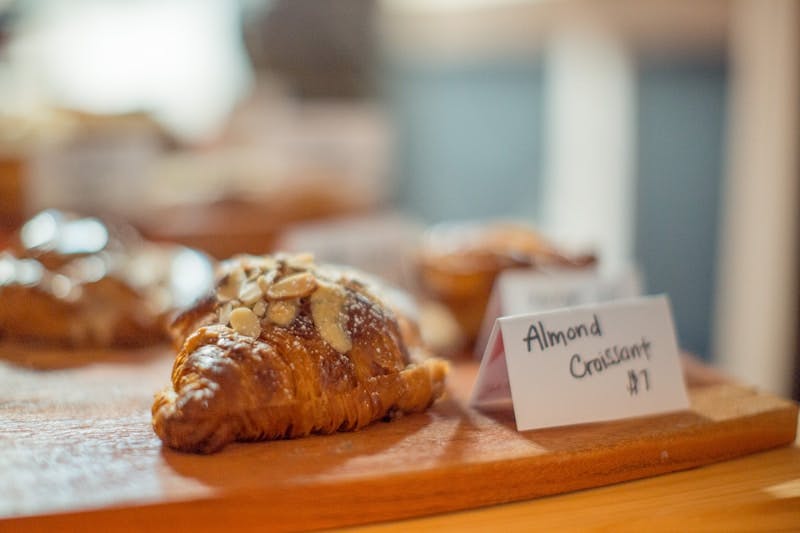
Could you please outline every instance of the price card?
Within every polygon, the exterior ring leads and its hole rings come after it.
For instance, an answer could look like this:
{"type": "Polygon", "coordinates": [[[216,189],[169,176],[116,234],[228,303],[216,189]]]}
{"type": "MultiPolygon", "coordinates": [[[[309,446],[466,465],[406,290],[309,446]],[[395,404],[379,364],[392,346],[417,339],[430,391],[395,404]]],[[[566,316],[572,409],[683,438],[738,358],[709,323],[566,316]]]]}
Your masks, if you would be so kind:
{"type": "Polygon", "coordinates": [[[679,358],[676,338],[668,299],[663,295],[500,318],[495,321],[472,394],[471,405],[482,408],[495,408],[512,404],[518,431],[648,415],[688,409],[689,403],[679,358]]]}
{"type": "Polygon", "coordinates": [[[475,357],[480,357],[487,342],[496,318],[526,313],[537,312],[585,304],[637,297],[641,295],[641,280],[637,269],[631,265],[613,270],[590,269],[577,271],[552,271],[548,272],[530,269],[508,270],[501,273],[495,283],[487,308],[476,346],[475,357]]]}

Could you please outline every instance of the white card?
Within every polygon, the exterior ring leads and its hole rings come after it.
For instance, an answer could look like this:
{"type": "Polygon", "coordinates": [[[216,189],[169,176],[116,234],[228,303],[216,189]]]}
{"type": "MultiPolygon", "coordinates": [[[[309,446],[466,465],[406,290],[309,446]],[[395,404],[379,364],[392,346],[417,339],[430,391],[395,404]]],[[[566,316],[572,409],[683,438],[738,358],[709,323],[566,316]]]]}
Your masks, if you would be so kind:
{"type": "Polygon", "coordinates": [[[669,302],[666,296],[661,295],[531,314],[502,317],[496,320],[482,360],[470,404],[482,408],[497,408],[512,403],[518,431],[649,415],[688,409],[689,401],[682,372],[669,302]]]}
{"type": "Polygon", "coordinates": [[[507,270],[501,273],[496,280],[484,317],[480,333],[477,340],[475,358],[480,357],[487,342],[496,318],[575,306],[636,297],[641,295],[641,282],[639,273],[635,267],[629,265],[623,268],[610,271],[597,269],[565,270],[545,271],[530,269],[507,270]]]}

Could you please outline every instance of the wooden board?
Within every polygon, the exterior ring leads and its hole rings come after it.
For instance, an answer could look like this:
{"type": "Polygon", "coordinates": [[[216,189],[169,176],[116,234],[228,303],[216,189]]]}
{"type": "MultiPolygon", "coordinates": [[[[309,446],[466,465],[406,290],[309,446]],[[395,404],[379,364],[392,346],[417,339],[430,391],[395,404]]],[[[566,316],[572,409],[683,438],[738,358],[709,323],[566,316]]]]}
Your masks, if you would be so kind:
{"type": "Polygon", "coordinates": [[[538,497],[686,469],[792,443],[797,427],[797,406],[791,402],[728,383],[691,387],[692,411],[662,416],[517,433],[511,412],[479,413],[465,404],[477,370],[474,364],[456,365],[448,382],[449,395],[428,412],[389,423],[379,422],[359,432],[264,443],[232,445],[214,456],[196,456],[165,450],[151,429],[149,410],[153,393],[168,383],[172,357],[167,349],[121,354],[82,354],[66,364],[60,354],[39,354],[35,357],[5,349],[0,377],[0,529],[33,530],[61,527],[85,528],[89,519],[94,529],[125,526],[151,530],[174,529],[176,523],[197,529],[229,527],[278,530],[316,528],[387,520],[538,497]]]}

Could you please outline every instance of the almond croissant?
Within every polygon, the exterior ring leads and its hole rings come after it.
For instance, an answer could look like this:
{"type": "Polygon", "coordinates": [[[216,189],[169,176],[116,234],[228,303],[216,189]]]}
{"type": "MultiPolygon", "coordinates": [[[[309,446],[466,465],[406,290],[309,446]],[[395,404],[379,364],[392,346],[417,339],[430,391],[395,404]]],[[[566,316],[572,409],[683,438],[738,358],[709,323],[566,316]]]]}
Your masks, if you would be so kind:
{"type": "Polygon", "coordinates": [[[52,209],[48,209],[32,217],[11,238],[7,249],[0,251],[0,338],[16,342],[68,348],[95,348],[144,346],[164,342],[167,337],[167,317],[173,310],[194,300],[211,286],[213,269],[210,260],[200,253],[184,247],[147,241],[132,227],[126,224],[52,209]]]}
{"type": "Polygon", "coordinates": [[[241,256],[223,263],[215,294],[178,317],[173,325],[173,333],[180,347],[172,373],[172,386],[157,395],[152,410],[154,430],[166,445],[183,451],[211,453],[231,442],[300,437],[315,433],[357,430],[376,420],[397,414],[423,411],[443,393],[446,362],[426,356],[410,319],[385,305],[373,289],[349,272],[313,264],[306,256],[241,256]]]}

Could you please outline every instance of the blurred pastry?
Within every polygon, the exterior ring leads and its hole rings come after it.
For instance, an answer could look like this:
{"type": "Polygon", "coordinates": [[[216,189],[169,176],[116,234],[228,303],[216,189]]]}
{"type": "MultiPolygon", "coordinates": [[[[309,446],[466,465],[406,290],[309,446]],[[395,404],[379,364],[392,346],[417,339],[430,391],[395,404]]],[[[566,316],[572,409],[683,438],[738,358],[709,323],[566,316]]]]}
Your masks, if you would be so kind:
{"type": "Polygon", "coordinates": [[[67,347],[105,347],[142,346],[165,340],[167,336],[165,325],[170,311],[188,305],[211,288],[212,267],[206,256],[186,248],[143,241],[132,227],[54,210],[45,210],[27,221],[13,238],[8,248],[0,254],[0,338],[32,344],[67,347]]]}
{"type": "Polygon", "coordinates": [[[184,451],[206,453],[215,452],[231,442],[300,437],[315,433],[357,430],[376,420],[427,409],[443,392],[447,363],[429,356],[411,319],[379,296],[380,288],[353,271],[314,263],[309,256],[240,256],[221,264],[215,293],[177,318],[172,331],[180,348],[172,372],[172,385],[157,395],[152,409],[154,430],[167,446],[184,451]]]}
{"type": "Polygon", "coordinates": [[[557,268],[584,268],[594,265],[596,261],[593,255],[571,255],[564,253],[533,229],[517,224],[497,222],[482,224],[443,224],[432,228],[426,233],[416,259],[416,280],[421,291],[425,296],[441,303],[451,312],[461,331],[464,350],[470,350],[479,333],[489,298],[496,278],[504,270],[518,268],[546,270],[557,268]]]}
{"type": "Polygon", "coordinates": [[[465,339],[460,326],[453,314],[445,305],[433,300],[424,300],[419,305],[419,329],[422,340],[432,351],[446,357],[456,356],[464,350],[465,339]]]}

